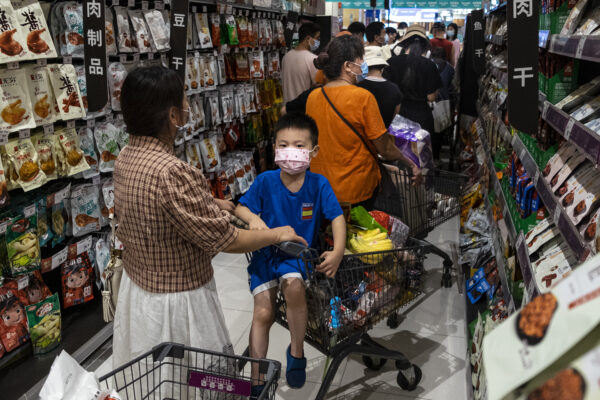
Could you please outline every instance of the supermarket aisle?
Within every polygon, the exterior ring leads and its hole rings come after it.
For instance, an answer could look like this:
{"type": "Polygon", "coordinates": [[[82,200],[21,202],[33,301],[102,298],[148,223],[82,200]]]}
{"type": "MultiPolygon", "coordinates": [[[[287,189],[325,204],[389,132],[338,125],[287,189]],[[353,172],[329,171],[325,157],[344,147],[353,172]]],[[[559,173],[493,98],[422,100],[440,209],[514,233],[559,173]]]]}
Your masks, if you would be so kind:
{"type": "MultiPolygon", "coordinates": [[[[387,346],[404,352],[412,362],[420,366],[423,372],[423,380],[414,392],[403,392],[396,383],[397,372],[390,361],[381,370],[376,372],[366,370],[359,357],[351,357],[342,364],[330,390],[328,398],[361,399],[466,399],[466,384],[464,368],[466,349],[464,318],[464,299],[458,292],[455,284],[449,289],[440,289],[441,269],[441,259],[431,255],[426,261],[426,268],[429,272],[426,283],[426,293],[406,311],[405,319],[396,330],[389,329],[384,322],[371,331],[371,335],[387,346]]],[[[244,255],[221,254],[214,259],[215,275],[222,304],[236,353],[241,354],[247,345],[252,313],[252,299],[247,286],[246,261],[244,255]]],[[[277,398],[286,400],[295,399],[313,399],[318,391],[326,360],[325,356],[310,346],[305,344],[305,351],[308,362],[306,387],[300,391],[287,388],[284,377],[280,382],[277,398]]],[[[289,331],[275,324],[271,332],[268,357],[281,361],[285,370],[285,350],[289,343],[289,331]]],[[[428,240],[449,251],[449,245],[458,238],[458,217],[439,227],[428,236],[428,240]]],[[[105,371],[111,366],[105,364],[100,368],[105,371]]]]}

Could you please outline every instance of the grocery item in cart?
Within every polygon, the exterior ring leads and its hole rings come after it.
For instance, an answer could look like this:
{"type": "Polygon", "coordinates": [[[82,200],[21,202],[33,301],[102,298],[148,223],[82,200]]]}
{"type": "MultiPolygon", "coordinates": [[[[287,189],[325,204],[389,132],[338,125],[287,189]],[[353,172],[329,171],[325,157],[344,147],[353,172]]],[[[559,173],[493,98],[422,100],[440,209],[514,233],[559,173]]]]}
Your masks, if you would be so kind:
{"type": "Polygon", "coordinates": [[[40,4],[37,0],[11,0],[19,26],[22,27],[22,34],[26,41],[27,47],[30,52],[30,58],[36,58],[45,57],[50,58],[58,56],[40,4]]]}
{"type": "Polygon", "coordinates": [[[60,114],[63,120],[68,120],[85,117],[84,105],[77,81],[77,76],[73,65],[69,64],[49,64],[47,68],[50,76],[52,86],[58,106],[60,114]]]}
{"type": "Polygon", "coordinates": [[[50,124],[56,121],[58,115],[56,102],[47,69],[43,67],[32,66],[26,69],[26,75],[28,79],[28,83],[29,95],[31,100],[35,125],[38,126],[50,124]]]}
{"type": "Polygon", "coordinates": [[[27,328],[27,319],[24,305],[14,291],[2,285],[0,289],[0,341],[4,350],[8,353],[28,341],[29,336],[27,328]]]}
{"type": "Polygon", "coordinates": [[[110,172],[114,170],[114,164],[119,152],[118,140],[120,132],[111,122],[105,122],[96,125],[94,132],[96,143],[100,158],[99,163],[99,168],[100,172],[110,172]]]}
{"type": "Polygon", "coordinates": [[[83,17],[82,4],[72,1],[65,3],[63,10],[63,14],[66,24],[66,30],[65,34],[66,44],[66,54],[70,55],[74,57],[83,58],[84,54],[84,38],[83,17]]]}
{"type": "Polygon", "coordinates": [[[88,170],[89,166],[80,147],[79,141],[79,137],[75,129],[76,128],[65,128],[56,132],[65,155],[65,159],[67,168],[67,175],[70,176],[88,170]]]}
{"type": "Polygon", "coordinates": [[[37,216],[35,202],[23,210],[24,212],[11,219],[7,226],[7,230],[5,234],[6,247],[8,262],[8,273],[13,277],[31,272],[40,268],[41,263],[39,241],[37,233],[37,216]]]}
{"type": "Polygon", "coordinates": [[[389,133],[395,137],[396,146],[401,150],[403,154],[414,162],[420,169],[425,170],[422,174],[426,175],[426,171],[434,169],[430,135],[427,131],[422,129],[418,124],[399,115],[396,115],[389,128],[389,133]]]}
{"type": "Polygon", "coordinates": [[[32,341],[34,355],[41,354],[45,354],[56,348],[59,344],[61,340],[61,323],[60,304],[57,292],[55,294],[35,304],[26,307],[27,318],[31,341],[32,341]]]}
{"type": "Polygon", "coordinates": [[[1,91],[0,104],[0,129],[12,132],[17,130],[33,128],[36,126],[34,118],[32,114],[32,109],[29,90],[27,88],[27,79],[25,70],[20,69],[16,70],[6,70],[0,71],[0,87],[1,91]]]}
{"type": "Polygon", "coordinates": [[[0,26],[0,62],[4,63],[23,60],[29,58],[28,52],[26,49],[26,44],[25,37],[23,37],[21,28],[14,10],[9,0],[0,0],[0,14],[4,17],[2,23],[0,26]]]}
{"type": "Polygon", "coordinates": [[[15,183],[25,191],[29,191],[39,187],[46,182],[46,177],[39,164],[39,158],[31,139],[15,139],[8,142],[6,146],[6,150],[15,169],[15,173],[19,176],[15,183]]]}
{"type": "Polygon", "coordinates": [[[65,309],[77,305],[90,301],[94,298],[93,291],[93,268],[89,256],[87,252],[83,252],[75,258],[65,261],[61,266],[63,304],[65,309]]]}

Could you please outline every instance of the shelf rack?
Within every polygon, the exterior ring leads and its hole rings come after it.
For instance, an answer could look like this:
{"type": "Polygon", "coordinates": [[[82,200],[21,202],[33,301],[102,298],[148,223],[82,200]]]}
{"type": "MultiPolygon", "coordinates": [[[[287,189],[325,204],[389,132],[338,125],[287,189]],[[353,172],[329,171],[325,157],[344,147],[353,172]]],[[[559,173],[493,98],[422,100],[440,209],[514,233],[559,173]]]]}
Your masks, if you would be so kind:
{"type": "Polygon", "coordinates": [[[551,36],[546,45],[549,52],[560,55],[595,62],[600,62],[600,36],[596,35],[589,35],[585,36],[575,35],[555,35],[557,34],[551,36]]]}

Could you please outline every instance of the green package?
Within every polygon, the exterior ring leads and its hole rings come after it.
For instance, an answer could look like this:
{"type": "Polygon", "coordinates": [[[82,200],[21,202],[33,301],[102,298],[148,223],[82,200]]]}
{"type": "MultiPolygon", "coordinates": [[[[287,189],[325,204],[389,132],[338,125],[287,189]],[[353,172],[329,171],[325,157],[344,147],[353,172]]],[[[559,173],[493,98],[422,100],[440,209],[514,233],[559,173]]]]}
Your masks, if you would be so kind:
{"type": "Polygon", "coordinates": [[[8,261],[8,266],[9,274],[13,277],[31,272],[40,268],[41,264],[40,249],[38,237],[36,208],[35,204],[31,207],[27,207],[24,211],[25,213],[19,215],[11,220],[8,224],[5,237],[8,261]],[[33,212],[29,211],[32,207],[33,212]]]}
{"type": "Polygon", "coordinates": [[[61,323],[60,304],[57,292],[55,294],[35,304],[26,307],[27,320],[34,354],[44,354],[52,350],[58,346],[61,340],[61,323]]]}
{"type": "Polygon", "coordinates": [[[387,229],[380,225],[367,211],[363,206],[352,207],[350,214],[352,223],[368,230],[379,228],[383,232],[387,233],[387,229]]]}

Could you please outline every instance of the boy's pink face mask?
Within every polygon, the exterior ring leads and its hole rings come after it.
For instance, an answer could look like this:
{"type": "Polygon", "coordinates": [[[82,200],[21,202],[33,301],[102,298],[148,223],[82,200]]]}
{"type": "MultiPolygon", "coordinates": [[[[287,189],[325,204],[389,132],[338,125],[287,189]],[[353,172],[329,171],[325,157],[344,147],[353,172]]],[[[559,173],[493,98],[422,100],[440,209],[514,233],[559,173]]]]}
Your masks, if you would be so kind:
{"type": "Polygon", "coordinates": [[[285,172],[291,175],[295,175],[303,172],[307,170],[310,164],[310,154],[312,150],[290,147],[285,148],[275,148],[275,163],[285,172]]]}

